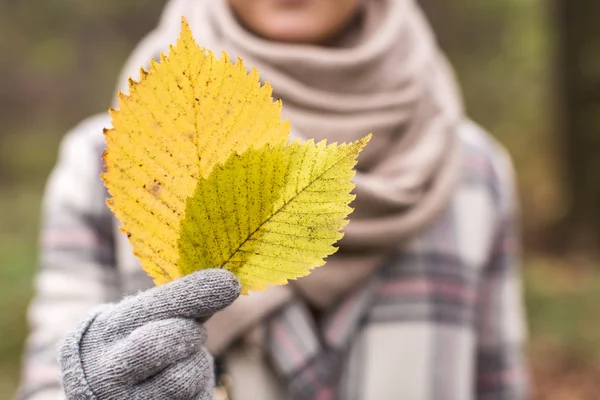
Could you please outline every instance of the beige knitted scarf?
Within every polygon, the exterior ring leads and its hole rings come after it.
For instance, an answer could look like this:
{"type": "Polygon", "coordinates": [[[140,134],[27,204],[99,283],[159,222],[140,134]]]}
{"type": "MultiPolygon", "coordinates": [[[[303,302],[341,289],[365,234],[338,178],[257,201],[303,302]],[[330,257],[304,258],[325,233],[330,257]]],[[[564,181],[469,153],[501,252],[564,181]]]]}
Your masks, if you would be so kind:
{"type": "Polygon", "coordinates": [[[325,308],[375,270],[390,249],[401,246],[403,239],[417,232],[439,215],[449,201],[460,166],[460,150],[456,130],[463,117],[460,98],[450,68],[438,48],[421,11],[413,0],[364,0],[361,20],[337,46],[328,47],[270,42],[251,34],[240,25],[224,0],[172,0],[165,11],[159,28],[147,37],[130,61],[122,78],[123,82],[148,60],[142,58],[165,47],[178,36],[181,16],[186,15],[199,44],[218,53],[225,49],[232,58],[240,55],[248,66],[254,66],[260,71],[261,79],[272,84],[275,96],[283,100],[285,117],[290,119],[294,136],[340,142],[353,141],[373,131],[373,138],[360,156],[357,168],[354,210],[337,254],[329,258],[327,264],[293,283],[295,288],[282,287],[240,298],[235,304],[209,321],[208,329],[219,333],[210,336],[209,348],[217,353],[238,334],[297,293],[317,307],[325,308]]]}

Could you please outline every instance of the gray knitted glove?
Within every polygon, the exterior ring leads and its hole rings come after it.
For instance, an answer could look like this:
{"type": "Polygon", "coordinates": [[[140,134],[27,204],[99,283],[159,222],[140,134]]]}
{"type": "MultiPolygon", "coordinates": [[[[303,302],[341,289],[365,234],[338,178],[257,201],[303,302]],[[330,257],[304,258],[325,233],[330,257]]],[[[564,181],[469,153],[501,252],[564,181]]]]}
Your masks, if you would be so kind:
{"type": "Polygon", "coordinates": [[[63,386],[68,400],[184,400],[211,399],[214,386],[212,358],[203,347],[207,335],[202,323],[216,312],[229,305],[239,296],[240,282],[227,270],[211,269],[197,272],[177,280],[124,299],[120,303],[100,306],[91,312],[77,329],[68,334],[60,345],[60,359],[63,386]]]}

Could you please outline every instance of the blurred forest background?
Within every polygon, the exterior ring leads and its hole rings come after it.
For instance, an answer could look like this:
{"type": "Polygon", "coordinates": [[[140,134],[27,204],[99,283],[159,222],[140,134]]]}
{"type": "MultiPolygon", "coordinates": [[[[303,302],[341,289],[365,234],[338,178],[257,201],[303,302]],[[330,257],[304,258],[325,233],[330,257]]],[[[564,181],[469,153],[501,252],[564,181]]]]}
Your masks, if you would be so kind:
{"type": "MultiPolygon", "coordinates": [[[[537,399],[552,400],[599,399],[600,387],[600,261],[598,254],[600,218],[600,26],[595,19],[600,15],[600,1],[588,0],[421,0],[439,35],[440,42],[458,71],[470,115],[494,134],[511,150],[518,171],[526,253],[524,268],[530,335],[529,353],[537,399]]],[[[136,42],[156,24],[164,0],[95,1],[0,0],[0,221],[0,399],[8,399],[17,384],[21,346],[26,335],[25,309],[32,293],[32,279],[35,269],[40,200],[45,180],[54,163],[61,136],[83,117],[106,109],[112,97],[117,73],[136,42]]]]}

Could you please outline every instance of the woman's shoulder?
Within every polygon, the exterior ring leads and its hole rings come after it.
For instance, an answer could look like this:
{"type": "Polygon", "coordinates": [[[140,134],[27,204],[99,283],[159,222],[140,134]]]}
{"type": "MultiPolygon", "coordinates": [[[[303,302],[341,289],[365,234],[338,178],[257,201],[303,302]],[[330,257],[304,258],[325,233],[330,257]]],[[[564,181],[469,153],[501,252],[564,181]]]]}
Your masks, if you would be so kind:
{"type": "Polygon", "coordinates": [[[463,151],[463,183],[470,184],[482,184],[491,189],[496,197],[502,198],[506,196],[511,196],[514,189],[514,170],[510,154],[506,148],[495,138],[479,125],[471,120],[466,120],[461,125],[458,131],[463,151]]]}
{"type": "Polygon", "coordinates": [[[104,149],[105,145],[103,130],[111,127],[111,120],[109,114],[105,112],[88,117],[80,122],[65,135],[61,143],[59,153],[59,157],[64,158],[69,158],[86,159],[89,161],[89,155],[100,155],[104,149]]]}

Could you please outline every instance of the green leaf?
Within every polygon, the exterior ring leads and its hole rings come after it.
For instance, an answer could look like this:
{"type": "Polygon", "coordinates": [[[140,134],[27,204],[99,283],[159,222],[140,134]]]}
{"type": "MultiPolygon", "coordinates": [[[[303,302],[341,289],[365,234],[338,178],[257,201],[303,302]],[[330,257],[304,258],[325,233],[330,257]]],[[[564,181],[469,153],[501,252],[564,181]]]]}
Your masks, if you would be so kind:
{"type": "Polygon", "coordinates": [[[284,284],[289,280],[307,275],[311,269],[324,264],[324,258],[338,250],[333,244],[343,236],[341,230],[347,223],[346,217],[352,210],[348,204],[355,198],[351,193],[354,185],[351,181],[358,154],[370,139],[370,135],[356,142],[342,145],[310,142],[263,146],[257,149],[251,148],[240,155],[234,153],[224,165],[217,165],[207,179],[200,179],[193,196],[188,198],[178,244],[180,257],[177,266],[182,276],[201,269],[218,267],[228,269],[240,279],[243,293],[253,290],[265,290],[267,285],[284,284]]]}

